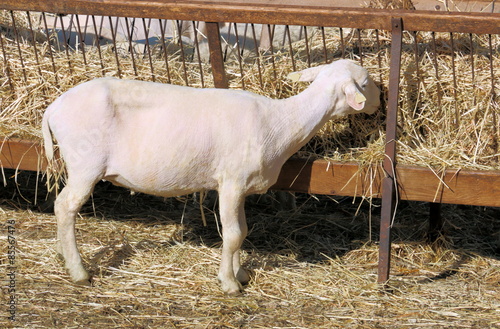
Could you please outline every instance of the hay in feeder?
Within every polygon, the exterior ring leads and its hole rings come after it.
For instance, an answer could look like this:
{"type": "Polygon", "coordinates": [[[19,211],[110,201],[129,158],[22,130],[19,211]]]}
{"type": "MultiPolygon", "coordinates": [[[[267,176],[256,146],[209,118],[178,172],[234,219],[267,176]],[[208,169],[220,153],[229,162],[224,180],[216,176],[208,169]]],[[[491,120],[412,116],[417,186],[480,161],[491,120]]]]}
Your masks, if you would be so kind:
{"type": "MultiPolygon", "coordinates": [[[[499,50],[500,38],[496,35],[491,36],[420,32],[404,34],[400,99],[398,162],[435,168],[499,169],[500,112],[497,91],[500,87],[499,50]]],[[[2,38],[5,50],[2,55],[1,100],[0,131],[3,136],[41,139],[40,122],[45,108],[63,92],[84,81],[103,76],[118,76],[126,78],[167,82],[197,87],[213,85],[210,64],[198,63],[196,54],[186,46],[181,52],[176,44],[165,61],[162,45],[152,46],[149,53],[136,53],[133,60],[125,45],[101,45],[100,49],[93,46],[65,51],[64,46],[58,51],[52,39],[51,45],[39,35],[34,37],[23,28],[29,25],[21,12],[16,14],[18,37],[12,32],[12,20],[7,12],[2,12],[2,38]]],[[[291,71],[345,57],[358,61],[368,69],[383,91],[388,90],[390,35],[384,31],[326,28],[311,31],[308,39],[295,42],[292,46],[294,53],[290,54],[287,47],[276,49],[273,54],[262,52],[257,56],[253,54],[239,62],[234,54],[228,56],[226,67],[232,88],[242,88],[275,98],[286,98],[305,89],[306,84],[293,84],[284,78],[291,71]]],[[[372,116],[358,115],[329,122],[298,155],[303,157],[350,161],[369,164],[379,163],[382,159],[385,142],[384,109],[372,116]]]]}

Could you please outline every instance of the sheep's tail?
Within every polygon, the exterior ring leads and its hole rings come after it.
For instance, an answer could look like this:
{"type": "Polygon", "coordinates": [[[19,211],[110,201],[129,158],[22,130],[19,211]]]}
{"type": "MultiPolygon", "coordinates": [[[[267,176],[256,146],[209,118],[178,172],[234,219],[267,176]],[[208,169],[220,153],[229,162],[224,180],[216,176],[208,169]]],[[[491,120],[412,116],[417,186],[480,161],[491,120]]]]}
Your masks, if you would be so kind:
{"type": "Polygon", "coordinates": [[[44,147],[45,153],[46,156],[50,163],[53,159],[54,155],[54,147],[53,143],[52,134],[48,121],[48,117],[47,113],[43,116],[42,123],[42,131],[44,143],[44,147]]]}
{"type": "Polygon", "coordinates": [[[42,132],[44,144],[44,149],[45,155],[47,159],[47,166],[45,172],[47,178],[46,182],[48,193],[47,198],[46,207],[52,207],[58,191],[59,189],[59,183],[61,179],[64,179],[64,166],[61,166],[59,162],[54,157],[54,145],[52,132],[48,121],[49,119],[48,110],[51,108],[49,107],[42,119],[42,132]]]}

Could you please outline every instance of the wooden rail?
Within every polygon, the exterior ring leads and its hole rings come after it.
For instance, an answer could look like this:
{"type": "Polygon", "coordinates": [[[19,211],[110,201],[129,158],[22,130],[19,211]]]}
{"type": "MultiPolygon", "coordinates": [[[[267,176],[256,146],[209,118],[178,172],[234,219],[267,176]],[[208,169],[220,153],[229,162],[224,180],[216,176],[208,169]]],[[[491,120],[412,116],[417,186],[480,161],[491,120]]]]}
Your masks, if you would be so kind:
{"type": "MultiPolygon", "coordinates": [[[[447,170],[439,174],[428,168],[414,166],[398,165],[396,171],[396,180],[400,197],[403,200],[500,207],[500,171],[447,170]]],[[[381,183],[384,176],[382,168],[378,166],[365,168],[355,163],[330,162],[325,160],[308,161],[301,159],[291,159],[285,164],[277,182],[271,189],[284,190],[327,195],[381,197],[381,183]]],[[[43,154],[42,145],[38,142],[19,139],[5,139],[0,145],[0,165],[5,168],[34,171],[39,170],[45,170],[47,163],[43,154]]]]}
{"type": "Polygon", "coordinates": [[[326,26],[339,26],[353,28],[391,30],[391,17],[399,17],[403,19],[407,31],[455,32],[485,34],[500,34],[500,13],[492,13],[442,12],[430,11],[389,10],[366,8],[348,8],[336,7],[333,1],[328,5],[324,0],[318,6],[312,1],[305,5],[274,3],[269,1],[255,0],[244,1],[240,0],[225,0],[221,1],[199,0],[184,1],[170,0],[134,1],[120,0],[103,0],[99,1],[77,0],[68,1],[64,0],[43,1],[25,0],[4,0],[1,5],[2,9],[95,15],[188,20],[193,21],[276,24],[287,25],[326,26]]]}

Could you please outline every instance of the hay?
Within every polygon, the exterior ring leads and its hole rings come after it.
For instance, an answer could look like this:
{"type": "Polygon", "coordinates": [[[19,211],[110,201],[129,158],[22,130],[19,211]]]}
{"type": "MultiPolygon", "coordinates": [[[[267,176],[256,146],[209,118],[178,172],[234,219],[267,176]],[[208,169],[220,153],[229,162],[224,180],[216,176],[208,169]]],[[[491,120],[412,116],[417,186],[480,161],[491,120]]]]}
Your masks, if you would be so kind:
{"type": "MultiPolygon", "coordinates": [[[[55,216],[37,212],[27,200],[34,201],[35,174],[24,173],[18,176],[18,187],[11,181],[0,193],[0,222],[4,231],[6,220],[16,220],[17,259],[17,320],[14,324],[1,317],[0,326],[21,328],[98,327],[143,328],[341,328],[349,327],[420,328],[494,328],[500,326],[500,278],[498,209],[474,207],[442,206],[448,237],[440,247],[424,243],[426,211],[417,203],[403,203],[394,233],[393,265],[389,291],[383,293],[375,283],[378,249],[369,234],[368,207],[352,204],[350,199],[338,199],[338,205],[318,199],[299,197],[300,211],[284,211],[277,213],[265,203],[248,203],[247,215],[251,232],[243,247],[243,264],[252,271],[252,279],[241,298],[227,298],[221,292],[216,277],[220,260],[220,242],[213,216],[207,216],[208,228],[202,226],[198,205],[188,198],[188,204],[174,199],[164,200],[145,195],[131,196],[127,191],[104,184],[97,185],[93,201],[85,204],[77,224],[77,236],[84,259],[94,275],[94,284],[91,288],[72,285],[55,250],[55,216]]],[[[0,250],[8,250],[6,235],[0,237],[0,250]]],[[[9,296],[3,281],[0,299],[7,300],[9,296]]],[[[373,214],[373,226],[378,225],[378,216],[373,214]]]]}
{"type": "MultiPolygon", "coordinates": [[[[499,50],[499,36],[486,36],[454,34],[452,42],[448,33],[421,33],[417,34],[405,33],[402,61],[402,74],[400,98],[399,163],[428,166],[439,169],[452,167],[466,169],[499,169],[500,112],[497,91],[500,87],[499,50]]],[[[213,85],[209,63],[197,63],[195,54],[185,46],[183,63],[178,45],[169,45],[168,72],[161,47],[151,47],[153,74],[147,54],[135,54],[135,68],[129,53],[120,47],[117,61],[112,46],[90,47],[85,48],[85,64],[81,50],[57,51],[40,37],[35,36],[39,60],[37,65],[32,38],[23,26],[28,26],[25,15],[16,12],[16,22],[21,38],[20,47],[24,68],[19,53],[9,14],[2,11],[2,37],[7,56],[7,66],[2,59],[1,95],[0,133],[5,136],[40,139],[39,125],[45,108],[64,91],[80,83],[103,75],[145,80],[150,80],[154,77],[156,81],[186,84],[197,87],[213,85]],[[51,49],[56,69],[55,74],[50,56],[51,49]],[[104,70],[101,66],[100,57],[104,59],[104,70]]],[[[295,42],[293,58],[285,49],[277,49],[274,54],[248,55],[240,64],[233,53],[226,63],[232,88],[242,88],[275,98],[285,98],[300,92],[307,85],[288,82],[284,77],[295,68],[300,69],[307,67],[309,60],[314,66],[325,62],[323,44],[326,44],[328,61],[344,56],[362,62],[384,91],[388,88],[390,35],[383,31],[365,30],[361,31],[346,29],[342,31],[327,28],[324,41],[320,29],[310,33],[307,48],[304,40],[295,42]]],[[[329,122],[299,154],[303,157],[323,158],[364,163],[378,163],[383,159],[384,137],[384,115],[381,111],[373,116],[358,115],[329,122]]]]}

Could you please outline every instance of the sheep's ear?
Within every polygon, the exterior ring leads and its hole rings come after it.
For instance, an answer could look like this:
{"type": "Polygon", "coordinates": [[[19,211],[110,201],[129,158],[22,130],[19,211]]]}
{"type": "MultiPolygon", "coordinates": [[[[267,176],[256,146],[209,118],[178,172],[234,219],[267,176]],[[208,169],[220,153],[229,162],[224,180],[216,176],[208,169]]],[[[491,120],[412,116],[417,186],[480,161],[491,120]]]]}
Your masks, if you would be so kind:
{"type": "Polygon", "coordinates": [[[290,80],[294,82],[301,81],[306,82],[310,82],[314,81],[317,76],[321,70],[322,70],[325,65],[315,67],[306,69],[301,71],[291,73],[286,77],[290,80]]]}
{"type": "Polygon", "coordinates": [[[365,105],[366,99],[366,98],[363,94],[354,83],[349,83],[344,87],[344,91],[348,105],[355,110],[359,111],[363,109],[365,105]]]}

